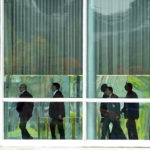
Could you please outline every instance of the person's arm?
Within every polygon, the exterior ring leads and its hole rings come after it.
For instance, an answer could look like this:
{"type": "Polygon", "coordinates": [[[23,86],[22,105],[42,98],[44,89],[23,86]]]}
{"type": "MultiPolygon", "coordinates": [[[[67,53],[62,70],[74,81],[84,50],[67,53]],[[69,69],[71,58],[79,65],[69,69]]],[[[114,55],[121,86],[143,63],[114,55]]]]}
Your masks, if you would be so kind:
{"type": "Polygon", "coordinates": [[[32,116],[32,115],[34,104],[33,102],[28,102],[28,108],[27,108],[30,116],[32,116]]]}
{"type": "Polygon", "coordinates": [[[52,119],[52,111],[51,107],[52,107],[50,102],[49,104],[49,115],[52,119]]]}
{"type": "Polygon", "coordinates": [[[18,102],[17,105],[16,109],[18,113],[21,113],[23,109],[24,105],[24,102],[18,102]]]}
{"type": "Polygon", "coordinates": [[[120,113],[121,115],[120,107],[120,103],[117,103],[116,106],[117,111],[116,115],[116,119],[120,119],[120,113]]]}
{"type": "Polygon", "coordinates": [[[107,103],[101,103],[100,106],[100,112],[102,117],[104,117],[107,112],[107,103]]]}
{"type": "Polygon", "coordinates": [[[59,117],[58,115],[59,119],[63,119],[65,116],[65,107],[64,102],[60,102],[59,105],[59,117]]]}

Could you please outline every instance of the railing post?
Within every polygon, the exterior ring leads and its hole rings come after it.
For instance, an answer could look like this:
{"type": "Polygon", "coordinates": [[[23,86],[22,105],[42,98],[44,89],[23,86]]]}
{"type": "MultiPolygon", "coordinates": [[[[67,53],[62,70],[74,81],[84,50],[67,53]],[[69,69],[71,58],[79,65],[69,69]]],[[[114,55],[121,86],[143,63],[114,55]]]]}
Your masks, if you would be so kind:
{"type": "Polygon", "coordinates": [[[72,139],[75,139],[75,118],[72,118],[72,139]]]}
{"type": "Polygon", "coordinates": [[[58,126],[56,124],[55,131],[55,135],[57,140],[57,137],[58,133],[57,135],[58,130],[58,126]]]}
{"type": "Polygon", "coordinates": [[[98,116],[98,127],[97,125],[98,131],[98,139],[100,139],[100,116],[98,116]]]}
{"type": "Polygon", "coordinates": [[[82,124],[83,120],[82,119],[82,115],[81,118],[81,136],[82,134],[82,126],[83,128],[82,124]]]}
{"type": "Polygon", "coordinates": [[[50,119],[46,118],[46,136],[47,140],[49,136],[49,120],[50,119]]]}

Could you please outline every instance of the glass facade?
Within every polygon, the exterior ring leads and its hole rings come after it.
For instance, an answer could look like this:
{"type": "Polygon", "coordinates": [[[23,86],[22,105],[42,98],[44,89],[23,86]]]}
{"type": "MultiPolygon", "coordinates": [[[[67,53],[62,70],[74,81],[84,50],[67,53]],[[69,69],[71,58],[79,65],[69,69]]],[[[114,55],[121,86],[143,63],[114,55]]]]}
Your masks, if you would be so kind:
{"type": "MultiPolygon", "coordinates": [[[[149,118],[150,118],[149,114],[150,107],[150,103],[140,103],[139,106],[139,116],[136,120],[135,118],[136,126],[136,128],[139,140],[149,140],[149,132],[150,122],[149,118]]],[[[97,140],[102,138],[102,133],[104,128],[103,125],[104,121],[101,119],[105,119],[102,116],[102,111],[100,112],[101,105],[106,104],[106,102],[101,103],[97,102],[96,104],[95,102],[95,108],[91,107],[89,108],[97,110],[96,111],[96,115],[95,120],[96,130],[95,128],[96,135],[94,139],[98,139],[97,140]]],[[[111,131],[116,129],[113,129],[113,122],[110,122],[109,124],[109,128],[105,138],[109,140],[113,139],[120,140],[122,139],[122,137],[119,130],[115,131],[119,133],[119,135],[116,133],[115,133],[111,131]],[[118,135],[114,137],[110,137],[110,133],[111,134],[115,135],[116,134],[118,135]]],[[[126,139],[129,139],[127,124],[127,120],[129,119],[124,117],[126,116],[122,113],[120,114],[120,118],[119,120],[121,128],[124,134],[126,139]]],[[[124,103],[121,102],[120,105],[120,112],[123,107],[124,107],[124,103]]],[[[113,114],[113,112],[110,113],[113,114]]],[[[91,128],[92,130],[92,127],[91,128]]]]}
{"type": "MultiPolygon", "coordinates": [[[[125,127],[125,120],[121,115],[121,111],[118,116],[120,116],[120,121],[123,132],[120,127],[119,122],[111,120],[111,113],[113,113],[109,107],[114,107],[114,110],[122,111],[120,107],[120,109],[115,106],[111,102],[115,103],[120,98],[131,98],[129,103],[134,103],[136,98],[149,98],[150,86],[150,46],[149,42],[150,28],[149,16],[150,8],[150,0],[88,0],[88,25],[87,62],[87,98],[100,98],[95,100],[95,101],[103,103],[109,101],[108,105],[105,105],[105,109],[106,116],[104,116],[105,123],[103,125],[103,119],[97,117],[97,109],[100,113],[100,108],[97,103],[87,103],[87,139],[104,139],[106,131],[109,128],[107,127],[110,121],[112,125],[111,128],[116,128],[119,126],[116,130],[121,131],[117,137],[109,138],[109,136],[105,139],[121,139],[121,134],[128,139],[149,139],[149,135],[147,134],[149,131],[149,122],[147,122],[149,116],[141,114],[146,112],[149,104],[144,104],[140,103],[140,109],[139,118],[136,122],[137,122],[137,129],[139,136],[139,138],[136,136],[127,135],[127,130],[125,127]],[[146,128],[141,127],[146,120],[146,128]],[[106,98],[108,99],[99,99],[101,98],[106,98]],[[112,100],[108,98],[114,98],[112,100]]],[[[135,127],[135,121],[132,117],[127,122],[128,130],[130,127],[131,131],[134,123],[135,127]]],[[[114,130],[110,130],[110,134],[114,134],[114,130]]],[[[122,104],[124,100],[119,100],[122,104]]],[[[128,106],[126,111],[130,110],[128,106]]],[[[102,117],[102,113],[98,115],[102,117]]],[[[136,106],[132,108],[134,110],[136,106]]],[[[125,100],[129,101],[129,99],[125,100]]],[[[133,130],[135,130],[134,126],[133,130]]]]}
{"type": "Polygon", "coordinates": [[[76,75],[82,75],[82,0],[75,0],[71,1],[65,0],[27,0],[4,0],[5,8],[5,17],[4,15],[5,23],[5,55],[4,59],[5,63],[4,65],[5,69],[5,75],[11,75],[9,74],[17,75],[29,75],[33,74],[40,75],[76,75]]]}
{"type": "Polygon", "coordinates": [[[126,83],[131,83],[133,86],[133,91],[137,93],[138,98],[150,98],[150,76],[126,76],[128,75],[124,76],[118,75],[113,76],[109,75],[103,76],[98,75],[96,79],[97,87],[96,93],[98,98],[102,98],[103,96],[103,92],[101,91],[101,87],[103,84],[107,84],[109,86],[113,87],[113,93],[114,93],[120,98],[125,98],[127,93],[127,92],[124,87],[125,87],[126,83]]]}
{"type": "Polygon", "coordinates": [[[44,139],[65,139],[72,140],[77,139],[85,143],[91,140],[114,140],[118,139],[127,140],[150,140],[150,122],[149,118],[150,103],[147,101],[150,96],[150,15],[150,0],[4,0],[4,66],[1,64],[4,68],[4,75],[2,91],[5,92],[1,103],[4,107],[3,113],[4,121],[4,139],[31,139],[35,140],[44,139]],[[34,105],[32,112],[29,116],[24,114],[30,110],[29,106],[34,105]],[[50,109],[53,105],[54,115],[50,115],[50,109]],[[26,109],[23,114],[21,109],[26,109]],[[87,3],[87,7],[83,5],[87,3]],[[82,108],[86,107],[86,111],[82,108]],[[105,85],[105,90],[102,86],[105,85]]]}
{"type": "Polygon", "coordinates": [[[110,75],[114,74],[115,75],[121,74],[122,75],[150,75],[150,52],[149,37],[150,33],[149,24],[149,0],[121,0],[123,1],[115,0],[88,0],[88,6],[89,12],[88,17],[93,22],[89,26],[89,41],[92,41],[93,47],[96,54],[96,70],[98,75],[106,75],[106,74],[110,75]]]}
{"type": "Polygon", "coordinates": [[[83,67],[82,28],[83,17],[82,10],[83,0],[8,0],[4,0],[4,101],[3,100],[4,108],[4,139],[55,139],[53,133],[55,132],[56,139],[82,139],[82,99],[78,102],[66,102],[65,98],[82,98],[83,88],[83,67]],[[50,106],[56,111],[57,118],[49,114],[50,106]],[[13,102],[6,102],[5,98],[18,98],[19,102],[11,101],[13,102]],[[32,102],[34,105],[32,115],[27,113],[31,108],[32,102]],[[46,101],[38,102],[36,98],[47,98],[46,101]],[[64,108],[61,103],[58,98],[64,98],[64,108]],[[65,116],[63,118],[62,109],[64,109],[65,116]],[[55,98],[53,103],[49,98],[55,98]],[[53,130],[54,126],[56,123],[56,131],[53,130]],[[28,99],[22,100],[22,98],[34,98],[32,99],[28,99]]]}
{"type": "Polygon", "coordinates": [[[8,75],[6,76],[5,77],[5,95],[3,95],[7,98],[11,97],[12,98],[19,97],[20,93],[19,89],[20,83],[26,83],[28,90],[32,95],[35,98],[49,98],[53,97],[53,93],[51,89],[52,84],[53,82],[57,82],[61,85],[60,89],[62,93],[65,98],[81,98],[83,89],[82,90],[83,84],[83,78],[82,76],[78,76],[72,75],[73,76],[63,75],[12,75],[8,75]]]}
{"type": "MultiPolygon", "coordinates": [[[[26,127],[28,131],[34,139],[50,139],[52,138],[51,134],[50,125],[51,119],[49,116],[49,103],[45,102],[41,103],[42,102],[35,102],[34,105],[33,109],[32,116],[28,121],[26,127]]],[[[76,102],[67,102],[63,105],[65,105],[65,117],[63,120],[63,124],[65,132],[65,139],[82,139],[82,110],[82,103],[80,102],[74,103],[76,102]]],[[[21,139],[21,130],[19,126],[20,121],[19,116],[19,115],[16,109],[17,105],[17,102],[5,102],[4,105],[4,119],[5,117],[4,131],[5,139],[21,139]]],[[[56,127],[56,132],[55,130],[56,138],[59,139],[60,137],[58,130],[58,127],[56,127]]]]}

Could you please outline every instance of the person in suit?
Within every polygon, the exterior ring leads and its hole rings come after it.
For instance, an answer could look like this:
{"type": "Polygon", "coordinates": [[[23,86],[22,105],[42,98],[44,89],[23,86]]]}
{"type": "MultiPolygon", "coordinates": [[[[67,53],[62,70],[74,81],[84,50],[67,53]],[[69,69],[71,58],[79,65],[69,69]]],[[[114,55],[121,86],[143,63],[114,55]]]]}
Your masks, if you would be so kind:
{"type": "MultiPolygon", "coordinates": [[[[19,114],[20,119],[20,123],[19,126],[21,130],[22,138],[23,139],[33,139],[33,138],[29,133],[26,128],[26,125],[29,119],[31,118],[34,105],[34,103],[32,102],[18,102],[17,105],[16,109],[19,114]]],[[[21,84],[19,88],[20,92],[21,93],[19,97],[22,98],[32,98],[32,96],[27,90],[27,85],[25,84],[21,84]]]]}
{"type": "MultiPolygon", "coordinates": [[[[101,125],[103,126],[104,118],[106,114],[107,110],[107,103],[105,102],[106,103],[101,103],[100,106],[101,122],[101,125]]],[[[102,98],[107,98],[108,96],[106,94],[107,84],[103,84],[101,87],[101,91],[103,94],[102,98]]],[[[108,137],[110,134],[109,128],[108,127],[108,137]]],[[[103,127],[102,127],[102,128],[103,128],[103,127]]]]}
{"type": "MultiPolygon", "coordinates": [[[[136,127],[136,123],[135,120],[139,118],[139,103],[124,103],[124,106],[122,110],[121,109],[121,113],[125,113],[124,114],[125,119],[128,119],[126,125],[126,126],[128,130],[128,135],[129,139],[138,139],[138,135],[136,127]]],[[[137,94],[131,89],[133,89],[133,85],[130,83],[126,83],[125,88],[126,92],[127,90],[126,98],[138,98],[137,94]]]]}
{"type": "MultiPolygon", "coordinates": [[[[65,136],[63,124],[63,119],[65,116],[65,109],[64,102],[50,102],[49,109],[49,115],[51,119],[50,124],[50,128],[52,136],[52,139],[56,139],[55,131],[56,125],[58,126],[58,130],[60,135],[60,139],[65,139],[65,136]]],[[[59,89],[60,89],[60,84],[58,83],[53,83],[51,88],[53,92],[53,98],[63,98],[63,95],[59,89]]]]}
{"type": "MultiPolygon", "coordinates": [[[[105,114],[104,114],[107,110],[107,103],[101,103],[100,108],[101,118],[101,122],[103,122],[105,114]]],[[[101,87],[101,92],[103,92],[103,98],[107,98],[108,97],[105,92],[106,92],[107,86],[107,84],[103,84],[101,87]]]]}
{"type": "MultiPolygon", "coordinates": [[[[103,123],[102,131],[102,135],[101,139],[105,139],[107,133],[109,129],[109,124],[112,123],[113,125],[112,132],[110,134],[109,138],[112,139],[125,139],[125,137],[120,125],[120,120],[119,122],[120,116],[120,103],[107,103],[107,112],[106,110],[105,115],[103,123]]],[[[118,98],[118,96],[113,93],[113,91],[112,87],[107,87],[106,92],[105,94],[109,97],[107,98],[118,98]]]]}

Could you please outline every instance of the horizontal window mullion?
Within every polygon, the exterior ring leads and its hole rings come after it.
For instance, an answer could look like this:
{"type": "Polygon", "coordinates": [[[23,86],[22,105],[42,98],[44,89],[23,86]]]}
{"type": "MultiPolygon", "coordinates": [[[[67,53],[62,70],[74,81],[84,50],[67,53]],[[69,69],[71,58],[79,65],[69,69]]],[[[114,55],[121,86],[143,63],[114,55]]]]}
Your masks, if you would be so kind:
{"type": "Polygon", "coordinates": [[[83,102],[84,99],[80,98],[3,98],[3,102],[18,102],[22,101],[23,102],[83,102]]]}
{"type": "Polygon", "coordinates": [[[150,99],[146,98],[86,98],[86,102],[122,102],[120,103],[127,102],[140,102],[141,103],[150,102],[150,99]]]}

